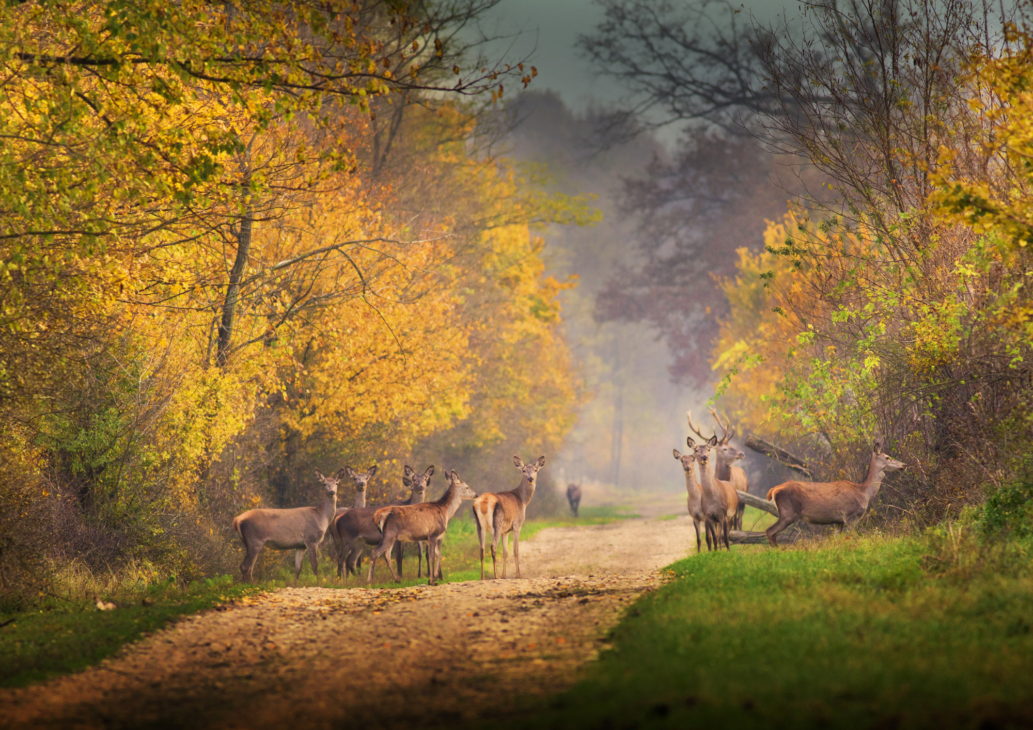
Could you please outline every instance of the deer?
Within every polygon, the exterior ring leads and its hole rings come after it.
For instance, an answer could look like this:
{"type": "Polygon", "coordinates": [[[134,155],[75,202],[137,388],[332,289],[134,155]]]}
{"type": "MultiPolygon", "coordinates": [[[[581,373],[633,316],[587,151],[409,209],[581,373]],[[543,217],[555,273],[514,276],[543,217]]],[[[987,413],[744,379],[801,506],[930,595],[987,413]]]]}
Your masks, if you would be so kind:
{"type": "Polygon", "coordinates": [[[526,509],[534,495],[538,471],[545,465],[544,454],[530,465],[525,465],[518,455],[513,455],[514,466],[522,472],[520,486],[507,492],[483,494],[475,500],[472,510],[476,521],[480,547],[481,579],[485,580],[484,573],[485,541],[487,535],[492,534],[491,551],[494,579],[498,579],[496,556],[498,543],[502,539],[503,565],[503,578],[506,578],[507,568],[506,534],[513,533],[513,547],[517,578],[521,578],[519,562],[519,534],[526,517],[526,509]]]}
{"type": "MultiPolygon", "coordinates": [[[[409,505],[386,506],[377,510],[374,516],[374,523],[382,535],[382,539],[371,555],[368,583],[372,583],[377,558],[387,554],[397,543],[427,541],[429,562],[428,579],[429,585],[435,585],[438,577],[443,574],[441,568],[441,549],[449,521],[455,514],[464,499],[474,499],[478,496],[468,485],[461,480],[455,470],[445,471],[450,484],[443,496],[435,502],[409,505]]],[[[400,582],[401,578],[390,561],[387,562],[395,582],[400,582]]]]}
{"type": "MultiPolygon", "coordinates": [[[[735,466],[734,462],[745,458],[745,453],[733,447],[729,443],[734,436],[735,430],[726,417],[726,423],[723,423],[714,408],[707,409],[723,431],[717,450],[717,461],[715,467],[715,475],[718,480],[730,482],[737,492],[748,493],[748,482],[745,471],[741,467],[735,466]]],[[[737,512],[733,525],[733,529],[741,530],[745,506],[745,502],[737,497],[738,503],[737,512]]]]}
{"type": "Polygon", "coordinates": [[[325,476],[316,470],[317,477],[323,484],[325,492],[320,506],[285,509],[258,508],[246,511],[233,519],[233,527],[242,540],[246,553],[241,566],[242,580],[252,582],[254,566],[262,549],[266,546],[278,550],[296,550],[295,561],[295,585],[299,579],[305,553],[308,552],[313,573],[318,576],[318,548],[336,511],[337,487],[345,472],[342,468],[332,476],[325,476]]]}
{"type": "Polygon", "coordinates": [[[366,496],[368,483],[377,471],[377,465],[373,465],[365,472],[357,472],[346,464],[344,471],[353,481],[355,488],[355,494],[352,507],[340,507],[336,510],[334,519],[331,523],[330,534],[338,553],[339,563],[342,553],[342,546],[335,528],[336,520],[351,509],[361,509],[365,507],[366,496]]]}
{"type": "MultiPolygon", "coordinates": [[[[347,575],[358,575],[363,545],[378,546],[383,536],[374,523],[374,515],[378,507],[353,508],[335,519],[333,529],[337,534],[341,550],[338,559],[338,577],[343,579],[347,575]]],[[[432,464],[422,473],[418,473],[408,464],[404,468],[403,484],[411,490],[409,499],[397,505],[415,505],[424,501],[426,491],[435,468],[432,464]]],[[[394,555],[398,568],[398,573],[402,573],[402,548],[400,544],[394,555]]],[[[419,544],[418,577],[422,577],[423,545],[419,544]]]]}
{"type": "Polygon", "coordinates": [[[730,551],[730,546],[728,533],[738,505],[737,498],[731,484],[716,479],[714,475],[716,459],[710,459],[710,451],[716,447],[719,442],[716,433],[708,440],[698,445],[688,436],[687,445],[694,449],[696,461],[699,466],[702,497],[702,508],[707,517],[708,529],[713,530],[714,549],[720,550],[720,540],[724,541],[726,549],[730,551]]]}
{"type": "Polygon", "coordinates": [[[888,455],[882,451],[882,441],[877,439],[874,443],[867,474],[862,484],[843,480],[825,483],[790,481],[771,488],[766,497],[775,502],[779,513],[779,519],[765,531],[771,547],[778,547],[777,535],[797,521],[820,525],[839,524],[841,534],[848,526],[855,527],[857,522],[864,514],[871,501],[878,493],[886,473],[905,469],[907,465],[888,455]]]}
{"type": "Polygon", "coordinates": [[[566,494],[570,508],[575,518],[577,518],[580,503],[582,496],[582,492],[580,484],[569,483],[567,489],[566,494]]]}
{"type": "MultiPolygon", "coordinates": [[[[673,449],[674,458],[679,461],[684,471],[686,482],[688,512],[693,520],[696,533],[697,545],[697,553],[701,552],[702,541],[701,536],[701,525],[704,532],[708,550],[712,550],[711,543],[711,532],[706,526],[706,515],[702,507],[702,488],[695,474],[694,463],[696,459],[694,451],[683,455],[677,449],[673,449]]],[[[686,444],[691,448],[694,444],[689,437],[686,444]]]]}

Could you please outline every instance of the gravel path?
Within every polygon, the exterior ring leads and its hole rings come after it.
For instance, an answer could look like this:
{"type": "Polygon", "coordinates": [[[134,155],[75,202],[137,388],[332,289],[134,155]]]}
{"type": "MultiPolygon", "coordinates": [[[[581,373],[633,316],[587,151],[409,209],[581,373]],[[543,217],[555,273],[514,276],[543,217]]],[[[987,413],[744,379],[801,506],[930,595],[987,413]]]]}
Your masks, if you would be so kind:
{"type": "Polygon", "coordinates": [[[307,728],[363,727],[367,730],[408,726],[439,727],[514,709],[514,696],[550,695],[572,684],[579,668],[597,655],[606,632],[638,595],[661,584],[659,569],[696,548],[692,522],[684,517],[673,520],[637,519],[602,526],[549,529],[521,546],[525,578],[396,589],[288,589],[258,596],[184,620],[128,648],[94,668],[27,689],[0,690],[0,726],[108,728],[162,726],[273,728],[286,724],[307,728]]]}

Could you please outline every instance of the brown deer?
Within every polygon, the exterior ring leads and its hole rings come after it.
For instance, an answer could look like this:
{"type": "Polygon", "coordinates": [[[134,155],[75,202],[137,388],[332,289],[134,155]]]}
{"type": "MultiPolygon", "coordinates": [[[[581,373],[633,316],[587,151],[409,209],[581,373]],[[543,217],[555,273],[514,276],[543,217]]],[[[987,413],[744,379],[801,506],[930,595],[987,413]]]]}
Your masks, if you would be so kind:
{"type": "Polygon", "coordinates": [[[492,535],[491,554],[493,562],[494,579],[498,579],[496,557],[499,540],[502,539],[503,565],[503,578],[506,578],[507,560],[506,535],[512,532],[514,557],[516,568],[516,577],[520,579],[519,552],[519,534],[526,517],[526,509],[534,495],[538,471],[545,465],[545,455],[539,457],[537,461],[529,465],[525,465],[519,456],[513,455],[514,464],[522,473],[521,484],[513,490],[499,493],[485,493],[476,499],[473,506],[473,512],[476,522],[480,547],[481,579],[484,580],[484,561],[486,535],[492,535]]]}
{"type": "Polygon", "coordinates": [[[580,484],[576,485],[572,483],[567,486],[566,494],[570,508],[575,518],[578,518],[578,511],[582,496],[582,492],[580,484]]]}
{"type": "MultiPolygon", "coordinates": [[[[688,512],[693,520],[696,533],[697,545],[697,553],[701,552],[702,539],[701,534],[701,526],[704,531],[708,550],[712,550],[711,543],[711,532],[706,527],[706,515],[702,507],[702,488],[696,477],[694,465],[695,459],[695,453],[681,454],[677,449],[673,449],[674,458],[679,461],[684,471],[686,482],[688,512]]],[[[694,445],[690,437],[687,442],[690,448],[694,445]]]]}
{"type": "Polygon", "coordinates": [[[853,527],[865,512],[870,502],[878,493],[886,472],[905,469],[907,465],[882,452],[882,441],[876,439],[865,480],[860,484],[844,480],[827,483],[813,483],[790,481],[774,487],[768,491],[767,498],[774,501],[778,509],[779,519],[765,531],[771,545],[777,547],[777,535],[793,523],[801,520],[807,523],[820,525],[839,524],[841,533],[848,525],[853,527]]]}
{"type": "Polygon", "coordinates": [[[377,466],[373,465],[365,472],[356,472],[351,467],[346,465],[343,470],[353,481],[355,488],[355,493],[352,507],[338,507],[330,527],[329,532],[337,550],[338,562],[342,556],[342,549],[337,532],[334,528],[336,520],[351,509],[361,509],[365,507],[366,496],[368,483],[377,471],[377,466]]]}
{"type": "Polygon", "coordinates": [[[716,434],[708,440],[697,446],[689,436],[687,443],[695,452],[696,461],[699,465],[702,496],[702,507],[707,519],[708,527],[713,531],[714,549],[720,549],[720,540],[724,541],[726,549],[730,550],[728,531],[737,509],[737,498],[730,484],[716,479],[714,475],[716,459],[710,459],[710,451],[717,445],[718,441],[716,434]]]}
{"type": "MultiPolygon", "coordinates": [[[[745,453],[729,444],[734,435],[735,431],[726,417],[726,422],[722,423],[714,408],[708,408],[710,413],[723,431],[716,451],[717,457],[715,468],[715,475],[718,480],[729,482],[737,492],[748,493],[748,480],[745,472],[741,467],[735,466],[734,462],[745,458],[745,453]]],[[[732,528],[738,530],[742,530],[742,520],[746,504],[742,499],[737,497],[738,504],[736,516],[732,528]]]]}
{"type": "Polygon", "coordinates": [[[253,569],[261,550],[266,546],[278,550],[296,550],[295,561],[295,584],[299,578],[305,553],[308,552],[313,573],[318,575],[318,548],[336,511],[337,486],[344,474],[343,468],[331,477],[324,476],[317,469],[316,474],[326,490],[320,506],[286,509],[251,509],[237,516],[233,521],[233,527],[243,542],[246,553],[241,566],[242,580],[253,581],[253,569]]]}
{"type": "MultiPolygon", "coordinates": [[[[378,546],[381,542],[382,534],[374,522],[374,515],[379,507],[364,507],[359,509],[354,508],[335,519],[333,529],[337,534],[341,550],[338,557],[338,577],[342,578],[348,575],[358,575],[362,552],[364,545],[378,546]]],[[[403,484],[411,490],[410,497],[405,502],[397,502],[398,505],[413,505],[422,503],[431,477],[434,473],[435,468],[432,464],[421,475],[406,464],[404,468],[403,484]]],[[[398,573],[402,575],[402,546],[399,545],[394,555],[398,568],[398,573]]],[[[419,544],[418,577],[422,577],[423,545],[419,544]]]]}
{"type": "MultiPolygon", "coordinates": [[[[468,485],[461,481],[456,472],[445,470],[450,486],[438,501],[422,504],[390,506],[379,508],[374,515],[374,522],[383,535],[381,543],[372,551],[368,579],[369,584],[373,582],[374,569],[378,557],[386,555],[397,543],[427,541],[430,560],[428,573],[430,585],[434,585],[441,572],[441,548],[448,524],[464,499],[473,499],[478,496],[468,485]]],[[[387,561],[395,581],[399,582],[401,578],[395,571],[391,562],[387,561]]]]}

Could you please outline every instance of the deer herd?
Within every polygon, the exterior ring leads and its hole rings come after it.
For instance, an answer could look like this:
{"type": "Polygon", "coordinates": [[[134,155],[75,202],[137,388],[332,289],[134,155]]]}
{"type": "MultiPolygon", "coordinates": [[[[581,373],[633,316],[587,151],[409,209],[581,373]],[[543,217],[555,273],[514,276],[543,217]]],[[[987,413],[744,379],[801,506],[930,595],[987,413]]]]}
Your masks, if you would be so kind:
{"type": "MultiPolygon", "coordinates": [[[[442,578],[441,551],[448,524],[465,500],[471,500],[480,550],[481,580],[485,579],[484,565],[486,544],[490,541],[493,577],[498,578],[497,550],[502,541],[502,578],[507,577],[507,536],[513,535],[513,560],[517,579],[521,576],[519,550],[520,534],[527,508],[535,493],[538,473],[545,463],[544,455],[528,465],[515,455],[512,462],[521,473],[519,485],[511,491],[477,494],[453,470],[444,472],[449,485],[440,500],[426,503],[425,496],[436,467],[432,465],[421,473],[405,465],[402,482],[410,490],[409,499],[378,507],[366,507],[367,486],[378,469],[375,465],[360,473],[347,466],[329,477],[315,471],[324,489],[321,505],[288,509],[252,509],[234,518],[233,526],[246,548],[241,570],[243,580],[252,581],[255,564],[263,547],[295,551],[295,583],[299,578],[306,552],[314,573],[318,575],[319,547],[328,531],[337,550],[338,578],[358,574],[364,548],[372,547],[367,579],[372,584],[377,560],[383,558],[396,582],[402,578],[403,543],[417,544],[417,578],[425,573],[431,585],[442,578]],[[352,507],[337,508],[338,485],[346,475],[354,482],[355,496],[352,507]]],[[[736,430],[709,409],[723,434],[706,437],[688,414],[689,427],[701,441],[687,437],[688,454],[672,451],[685,473],[688,512],[695,525],[697,553],[701,551],[703,538],[709,550],[730,549],[730,532],[741,529],[746,501],[749,497],[746,472],[734,463],[746,455],[730,444],[736,430]]],[[[882,443],[876,440],[863,483],[843,481],[824,483],[789,481],[768,490],[766,507],[779,519],[765,531],[769,543],[777,548],[777,536],[796,521],[821,525],[839,525],[841,530],[856,524],[878,492],[886,472],[904,469],[906,465],[882,452],[882,443]]],[[[581,499],[581,485],[569,484],[566,497],[576,518],[581,499]]]]}
{"type": "Polygon", "coordinates": [[[408,465],[404,466],[403,483],[410,491],[409,499],[378,507],[365,507],[367,485],[378,469],[375,465],[363,473],[346,466],[331,476],[315,473],[325,489],[320,506],[288,509],[253,509],[236,516],[232,525],[244,544],[245,556],[241,567],[242,579],[252,581],[255,564],[262,549],[295,550],[295,583],[299,578],[306,552],[314,574],[318,575],[319,548],[328,530],[337,549],[339,578],[358,574],[364,546],[372,546],[367,581],[372,584],[377,560],[383,558],[396,582],[402,578],[403,543],[415,543],[417,547],[417,577],[422,577],[424,558],[426,553],[426,574],[431,585],[442,579],[441,550],[448,525],[464,500],[474,500],[473,510],[480,544],[481,576],[484,580],[485,543],[490,539],[494,578],[499,578],[495,555],[501,538],[503,555],[502,578],[507,574],[507,535],[512,534],[516,576],[520,578],[519,535],[526,516],[526,509],[535,492],[538,472],[546,464],[544,455],[527,466],[514,454],[514,464],[521,472],[520,484],[510,491],[477,495],[454,470],[446,471],[448,487],[441,498],[433,502],[423,501],[436,467],[432,465],[420,474],[408,465]],[[347,475],[355,486],[355,500],[351,508],[337,508],[338,486],[347,475]]]}
{"type": "MultiPolygon", "coordinates": [[[[722,542],[730,551],[729,533],[732,529],[741,530],[748,489],[747,474],[733,463],[746,455],[729,444],[735,431],[711,407],[709,411],[723,432],[719,439],[716,432],[709,438],[705,437],[687,413],[690,429],[702,440],[698,445],[691,436],[687,438],[687,445],[691,451],[685,455],[673,449],[673,457],[680,462],[685,475],[688,511],[696,527],[697,553],[701,550],[700,527],[704,528],[708,550],[718,550],[722,542]]],[[[790,481],[771,488],[766,496],[773,504],[778,520],[764,532],[771,546],[778,547],[777,536],[791,525],[799,521],[817,525],[840,525],[840,531],[857,524],[878,492],[886,472],[904,469],[906,465],[883,452],[881,440],[875,440],[866,477],[862,484],[843,480],[824,483],[790,481]]]]}

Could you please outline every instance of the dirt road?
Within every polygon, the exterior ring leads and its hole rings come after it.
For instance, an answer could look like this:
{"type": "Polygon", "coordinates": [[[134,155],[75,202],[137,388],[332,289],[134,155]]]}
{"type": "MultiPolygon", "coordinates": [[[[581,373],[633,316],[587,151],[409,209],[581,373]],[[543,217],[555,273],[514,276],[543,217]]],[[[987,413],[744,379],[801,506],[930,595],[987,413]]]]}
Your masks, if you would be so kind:
{"type": "Polygon", "coordinates": [[[128,648],[91,670],[23,690],[0,690],[0,727],[127,727],[170,726],[250,728],[281,727],[286,723],[298,728],[443,726],[512,709],[512,687],[522,696],[556,693],[576,680],[576,670],[597,655],[606,632],[635,597],[661,583],[657,570],[695,549],[694,528],[687,517],[664,521],[652,517],[599,526],[545,530],[521,548],[524,579],[371,590],[287,589],[187,619],[128,648]]]}

